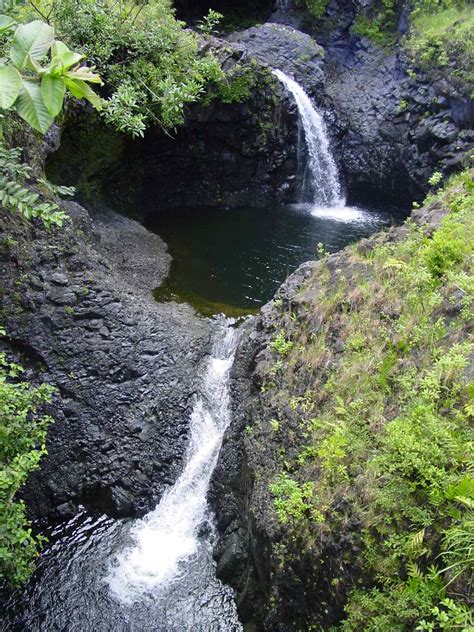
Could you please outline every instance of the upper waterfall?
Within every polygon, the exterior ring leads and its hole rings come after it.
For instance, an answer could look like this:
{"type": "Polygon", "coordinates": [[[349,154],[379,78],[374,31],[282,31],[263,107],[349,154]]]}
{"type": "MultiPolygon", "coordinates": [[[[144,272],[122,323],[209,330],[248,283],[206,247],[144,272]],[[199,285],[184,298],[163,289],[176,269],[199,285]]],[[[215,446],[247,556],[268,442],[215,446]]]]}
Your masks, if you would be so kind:
{"type": "MultiPolygon", "coordinates": [[[[345,202],[341,192],[338,170],[330,149],[326,127],[322,118],[301,86],[295,81],[276,68],[273,73],[292,95],[296,103],[302,125],[305,145],[307,149],[308,161],[303,168],[301,194],[301,201],[313,203],[318,206],[329,206],[333,207],[344,206],[345,202]]],[[[300,154],[297,159],[300,163],[300,154]]]]}

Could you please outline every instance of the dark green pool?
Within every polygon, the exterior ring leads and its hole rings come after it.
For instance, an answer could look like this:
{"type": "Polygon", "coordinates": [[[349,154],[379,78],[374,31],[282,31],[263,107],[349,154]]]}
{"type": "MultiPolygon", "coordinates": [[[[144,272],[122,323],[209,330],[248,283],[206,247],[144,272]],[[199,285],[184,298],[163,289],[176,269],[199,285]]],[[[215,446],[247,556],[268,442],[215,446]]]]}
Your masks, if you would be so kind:
{"type": "Polygon", "coordinates": [[[197,208],[175,209],[163,214],[149,214],[146,224],[147,228],[159,234],[168,245],[173,261],[168,280],[154,292],[157,300],[187,301],[205,316],[220,312],[236,316],[254,311],[271,298],[278,286],[303,262],[316,257],[318,243],[322,243],[327,251],[333,252],[392,223],[399,223],[404,215],[399,211],[344,207],[331,209],[317,209],[307,206],[300,205],[268,209],[242,208],[229,210],[222,208],[197,208]]]}

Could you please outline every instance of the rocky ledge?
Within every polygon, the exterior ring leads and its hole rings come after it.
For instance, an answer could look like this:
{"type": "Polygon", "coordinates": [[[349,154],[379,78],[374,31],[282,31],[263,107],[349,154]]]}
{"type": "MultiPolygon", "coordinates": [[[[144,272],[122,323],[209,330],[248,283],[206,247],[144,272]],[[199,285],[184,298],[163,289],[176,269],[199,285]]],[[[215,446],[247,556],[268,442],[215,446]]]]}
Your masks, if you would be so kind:
{"type": "Polygon", "coordinates": [[[13,215],[2,214],[1,268],[4,285],[2,312],[7,335],[1,346],[27,368],[26,379],[51,383],[58,389],[49,410],[55,421],[47,435],[48,456],[42,461],[41,470],[31,476],[23,494],[33,518],[54,518],[70,516],[82,504],[116,516],[141,515],[154,504],[165,486],[175,480],[186,443],[190,412],[202,361],[208,350],[209,338],[208,325],[186,305],[156,304],[150,293],[166,275],[170,260],[165,244],[138,224],[108,211],[91,215],[77,203],[64,203],[69,218],[61,229],[47,233],[38,223],[28,223],[13,215]]]}

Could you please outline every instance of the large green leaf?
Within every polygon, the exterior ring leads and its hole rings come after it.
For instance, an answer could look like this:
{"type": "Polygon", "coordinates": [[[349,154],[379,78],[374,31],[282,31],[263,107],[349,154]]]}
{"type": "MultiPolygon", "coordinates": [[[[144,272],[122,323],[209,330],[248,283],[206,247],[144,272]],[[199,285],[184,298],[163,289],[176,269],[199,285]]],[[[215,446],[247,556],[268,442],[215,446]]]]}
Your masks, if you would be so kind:
{"type": "Polygon", "coordinates": [[[56,40],[53,44],[52,49],[52,64],[56,63],[60,61],[64,70],[69,70],[73,66],[79,63],[85,56],[80,54],[72,51],[62,42],[56,40]]]}
{"type": "Polygon", "coordinates": [[[102,110],[102,103],[101,99],[92,89],[86,82],[78,79],[71,79],[66,76],[66,88],[70,91],[72,95],[79,99],[85,98],[87,100],[98,110],[102,110]]]}
{"type": "Polygon", "coordinates": [[[0,14],[0,34],[3,33],[12,27],[16,24],[16,23],[17,22],[7,15],[3,14],[0,14]]]}
{"type": "Polygon", "coordinates": [[[44,75],[41,82],[41,93],[45,105],[52,117],[56,117],[62,109],[63,102],[66,90],[64,78],[60,77],[56,77],[49,75],[44,75]]]}
{"type": "Polygon", "coordinates": [[[10,108],[16,100],[20,92],[22,85],[22,79],[20,73],[12,66],[0,66],[0,107],[4,109],[10,108]]]}
{"type": "Polygon", "coordinates": [[[33,59],[41,59],[48,51],[51,47],[54,41],[54,29],[47,24],[39,20],[35,20],[26,24],[22,24],[16,30],[12,42],[10,53],[10,57],[17,68],[21,70],[25,67],[29,56],[33,59]]]}
{"type": "Polygon", "coordinates": [[[46,133],[54,120],[45,105],[41,92],[40,84],[32,80],[24,80],[21,91],[15,104],[15,108],[18,114],[31,126],[42,133],[46,133]]]}

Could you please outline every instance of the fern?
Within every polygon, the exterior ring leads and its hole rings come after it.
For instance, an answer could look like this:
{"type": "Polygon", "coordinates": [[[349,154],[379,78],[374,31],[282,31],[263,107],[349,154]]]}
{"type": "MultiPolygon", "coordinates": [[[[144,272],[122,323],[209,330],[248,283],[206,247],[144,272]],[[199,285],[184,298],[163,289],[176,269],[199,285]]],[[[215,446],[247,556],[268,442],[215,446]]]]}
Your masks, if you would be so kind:
{"type": "Polygon", "coordinates": [[[59,210],[58,204],[41,201],[41,196],[25,186],[25,182],[32,177],[32,170],[30,166],[21,162],[21,148],[8,148],[0,143],[0,202],[5,209],[19,213],[29,220],[39,218],[48,229],[53,225],[61,226],[67,214],[59,210]]]}

